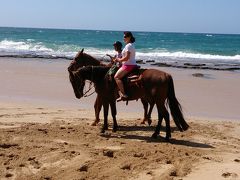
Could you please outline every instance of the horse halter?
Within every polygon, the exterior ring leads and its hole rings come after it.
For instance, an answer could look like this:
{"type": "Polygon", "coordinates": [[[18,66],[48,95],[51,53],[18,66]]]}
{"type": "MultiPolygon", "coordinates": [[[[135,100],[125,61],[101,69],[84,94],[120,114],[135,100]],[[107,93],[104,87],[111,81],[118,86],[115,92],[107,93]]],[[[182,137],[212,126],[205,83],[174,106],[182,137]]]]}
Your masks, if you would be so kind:
{"type": "Polygon", "coordinates": [[[76,70],[75,67],[77,63],[75,59],[73,60],[72,61],[68,67],[68,71],[75,71],[76,70]]]}
{"type": "MultiPolygon", "coordinates": [[[[78,79],[76,80],[80,80],[84,82],[81,83],[81,88],[82,88],[84,92],[85,81],[86,83],[86,81],[89,82],[88,90],[85,91],[86,92],[79,93],[82,94],[82,97],[88,97],[95,93],[95,90],[89,94],[86,93],[89,93],[91,91],[94,86],[92,80],[93,82],[93,68],[94,70],[93,66],[89,66],[91,67],[92,74],[91,72],[91,80],[83,80],[79,75],[78,73],[74,74],[76,75],[78,79]]],[[[80,92],[79,88],[80,89],[79,87],[78,92],[80,92]]]]}

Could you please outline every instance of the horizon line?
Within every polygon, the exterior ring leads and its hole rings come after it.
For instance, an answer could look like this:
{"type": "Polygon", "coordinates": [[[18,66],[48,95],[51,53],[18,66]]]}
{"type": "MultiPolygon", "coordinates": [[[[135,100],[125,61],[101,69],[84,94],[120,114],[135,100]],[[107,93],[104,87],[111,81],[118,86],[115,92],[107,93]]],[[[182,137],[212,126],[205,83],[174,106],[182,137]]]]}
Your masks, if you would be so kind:
{"type": "MultiPolygon", "coordinates": [[[[76,28],[64,28],[48,27],[30,27],[24,26],[26,27],[22,26],[0,26],[0,28],[20,28],[25,29],[23,28],[28,29],[26,28],[31,29],[42,29],[59,30],[81,30],[85,31],[83,30],[94,31],[109,31],[122,32],[127,30],[119,30],[103,29],[88,29],[82,28],[84,29],[76,28]]],[[[154,31],[138,30],[131,30],[129,31],[136,32],[143,32],[160,33],[180,33],[185,34],[183,33],[190,34],[214,34],[218,35],[216,34],[223,35],[240,35],[240,33],[218,33],[214,32],[216,33],[210,32],[187,32],[171,31],[154,31]]]]}

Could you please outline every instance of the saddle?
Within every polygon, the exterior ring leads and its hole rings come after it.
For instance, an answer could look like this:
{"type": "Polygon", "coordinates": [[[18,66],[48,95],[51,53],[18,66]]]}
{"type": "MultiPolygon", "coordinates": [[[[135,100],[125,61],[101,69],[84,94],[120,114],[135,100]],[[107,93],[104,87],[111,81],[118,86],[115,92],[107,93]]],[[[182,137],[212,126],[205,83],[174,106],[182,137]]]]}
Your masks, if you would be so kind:
{"type": "MultiPolygon", "coordinates": [[[[131,84],[136,82],[140,80],[141,78],[141,74],[143,71],[143,69],[140,69],[140,66],[138,66],[134,69],[128,74],[123,78],[123,83],[127,85],[127,84],[131,84]]],[[[106,75],[106,76],[110,82],[111,81],[112,81],[114,76],[119,68],[115,63],[109,70],[106,75]]]]}
{"type": "Polygon", "coordinates": [[[139,85],[138,82],[140,81],[142,76],[141,75],[143,71],[142,70],[144,69],[140,69],[140,66],[138,66],[123,78],[123,83],[125,88],[130,87],[134,85],[139,85]]]}
{"type": "MultiPolygon", "coordinates": [[[[141,81],[142,77],[142,73],[146,70],[145,69],[141,69],[140,66],[138,66],[134,69],[124,77],[123,78],[122,80],[123,82],[125,92],[128,96],[129,98],[125,101],[127,101],[126,103],[128,104],[128,100],[132,100],[134,99],[133,97],[134,93],[142,87],[141,81]]],[[[118,69],[118,67],[114,66],[115,67],[111,67],[107,74],[107,78],[110,84],[111,83],[115,83],[114,78],[114,76],[118,69]]]]}
{"type": "Polygon", "coordinates": [[[142,73],[147,69],[141,69],[139,65],[137,68],[136,68],[128,74],[122,79],[124,87],[125,92],[128,96],[128,99],[126,101],[126,106],[128,103],[128,101],[133,100],[137,100],[136,98],[136,94],[139,93],[140,89],[142,89],[142,73]]]}

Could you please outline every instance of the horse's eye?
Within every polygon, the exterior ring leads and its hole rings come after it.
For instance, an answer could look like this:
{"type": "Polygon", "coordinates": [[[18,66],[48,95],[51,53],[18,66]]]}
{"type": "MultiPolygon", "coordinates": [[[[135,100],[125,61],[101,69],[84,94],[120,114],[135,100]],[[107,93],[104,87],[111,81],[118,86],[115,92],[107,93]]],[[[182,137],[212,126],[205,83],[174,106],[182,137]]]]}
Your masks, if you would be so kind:
{"type": "Polygon", "coordinates": [[[76,64],[76,60],[74,60],[73,59],[72,64],[76,64]]]}

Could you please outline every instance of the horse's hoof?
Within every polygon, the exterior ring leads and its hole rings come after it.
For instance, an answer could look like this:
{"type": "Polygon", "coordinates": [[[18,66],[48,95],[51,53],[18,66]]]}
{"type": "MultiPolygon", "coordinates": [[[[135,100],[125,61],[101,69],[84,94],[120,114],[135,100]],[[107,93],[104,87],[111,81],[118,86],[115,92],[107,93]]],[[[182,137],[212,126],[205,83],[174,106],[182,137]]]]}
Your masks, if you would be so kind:
{"type": "Polygon", "coordinates": [[[100,133],[103,133],[101,134],[105,133],[105,129],[101,129],[100,133]]]}
{"type": "Polygon", "coordinates": [[[105,133],[105,130],[108,130],[108,128],[104,126],[102,127],[100,132],[103,133],[105,133]]]}
{"type": "Polygon", "coordinates": [[[157,139],[158,134],[154,133],[153,133],[151,137],[155,139],[157,139]]]}
{"type": "Polygon", "coordinates": [[[118,129],[117,125],[116,127],[113,127],[112,132],[116,132],[118,129]]]}
{"type": "Polygon", "coordinates": [[[152,120],[148,120],[148,125],[150,126],[152,122],[152,120]]]}
{"type": "Polygon", "coordinates": [[[91,125],[92,126],[96,126],[99,122],[99,120],[95,120],[91,125]]]}
{"type": "Polygon", "coordinates": [[[166,137],[165,140],[166,142],[170,142],[170,137],[166,137]]]}
{"type": "Polygon", "coordinates": [[[144,119],[140,124],[145,124],[145,123],[144,119]]]}

